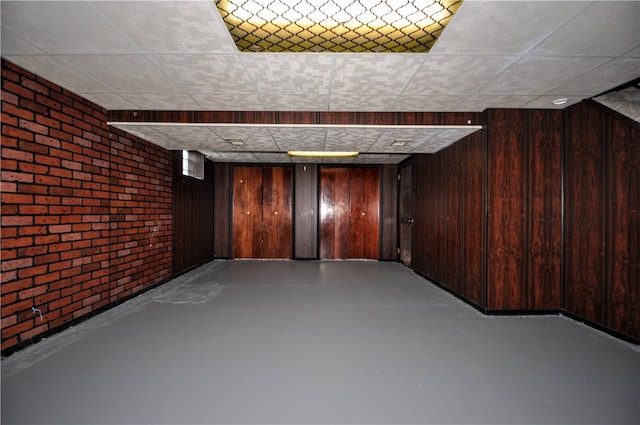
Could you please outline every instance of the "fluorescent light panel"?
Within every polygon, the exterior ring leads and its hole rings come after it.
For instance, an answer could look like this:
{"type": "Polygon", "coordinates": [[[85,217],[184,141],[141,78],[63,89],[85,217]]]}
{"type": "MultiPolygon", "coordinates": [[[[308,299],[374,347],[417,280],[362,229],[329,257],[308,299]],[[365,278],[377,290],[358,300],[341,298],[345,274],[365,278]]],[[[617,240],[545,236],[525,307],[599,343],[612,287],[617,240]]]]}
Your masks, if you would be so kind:
{"type": "Polygon", "coordinates": [[[288,151],[287,154],[292,157],[302,157],[325,158],[334,158],[355,157],[359,155],[359,152],[351,151],[353,152],[341,151],[288,151]]]}
{"type": "Polygon", "coordinates": [[[258,52],[264,51],[277,52],[428,52],[460,6],[463,0],[356,0],[352,1],[338,0],[216,0],[217,7],[227,27],[239,50],[258,52]]]}

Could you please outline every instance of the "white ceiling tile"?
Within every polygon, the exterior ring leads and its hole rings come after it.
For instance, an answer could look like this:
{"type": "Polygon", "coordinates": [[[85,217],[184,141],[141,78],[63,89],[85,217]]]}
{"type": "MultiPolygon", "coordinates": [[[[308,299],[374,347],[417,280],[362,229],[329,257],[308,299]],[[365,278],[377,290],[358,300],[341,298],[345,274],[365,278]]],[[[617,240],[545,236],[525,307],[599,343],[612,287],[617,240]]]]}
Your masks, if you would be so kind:
{"type": "Polygon", "coordinates": [[[611,60],[588,72],[550,91],[550,96],[555,94],[564,96],[581,95],[587,98],[589,93],[601,93],[619,86],[640,77],[640,59],[626,58],[617,58],[611,60]]]}
{"type": "Polygon", "coordinates": [[[328,128],[324,150],[335,151],[352,151],[367,152],[384,133],[384,129],[368,127],[366,128],[328,128]]]}
{"type": "Polygon", "coordinates": [[[187,94],[177,93],[123,93],[122,96],[127,100],[136,105],[138,109],[171,110],[196,110],[200,109],[199,105],[187,94]]]}
{"type": "Polygon", "coordinates": [[[459,104],[458,105],[457,109],[463,111],[481,112],[489,108],[519,108],[538,97],[537,95],[474,95],[469,97],[459,104]]]}
{"type": "Polygon", "coordinates": [[[296,110],[301,111],[322,111],[328,109],[328,95],[312,94],[297,94],[293,95],[285,94],[274,94],[270,93],[262,95],[265,110],[280,111],[292,111],[296,110]]]}
{"type": "Polygon", "coordinates": [[[329,83],[332,65],[332,57],[335,55],[325,54],[305,53],[301,54],[293,53],[242,53],[240,57],[260,93],[295,94],[325,94],[329,92],[329,83]]]}
{"type": "Polygon", "coordinates": [[[629,58],[640,58],[640,45],[637,46],[629,50],[622,55],[621,56],[629,58]]]}
{"type": "Polygon", "coordinates": [[[426,112],[453,111],[457,110],[456,106],[464,100],[468,96],[450,95],[422,95],[418,96],[410,95],[404,95],[399,97],[394,107],[394,111],[402,111],[411,112],[409,111],[426,112]]]}
{"type": "Polygon", "coordinates": [[[181,149],[196,150],[208,150],[216,143],[220,142],[219,138],[211,131],[209,127],[201,126],[190,126],[186,125],[174,126],[152,126],[153,129],[167,138],[180,141],[181,149]]]}
{"type": "Polygon", "coordinates": [[[556,87],[581,75],[596,67],[608,59],[600,57],[554,57],[526,56],[503,72],[495,79],[481,88],[479,94],[511,95],[544,94],[551,87],[556,87]]]}
{"type": "Polygon", "coordinates": [[[160,1],[132,1],[128,2],[114,1],[96,2],[96,7],[112,24],[116,28],[137,46],[142,52],[155,53],[190,53],[233,52],[238,51],[222,20],[213,0],[199,1],[160,1]]]}
{"type": "Polygon", "coordinates": [[[116,92],[129,93],[165,93],[180,92],[179,88],[154,64],[144,56],[128,55],[60,55],[58,58],[90,78],[116,92]]]}
{"type": "Polygon", "coordinates": [[[398,96],[383,96],[360,94],[332,94],[329,103],[329,109],[332,111],[383,111],[392,110],[398,96]]]}
{"type": "Polygon", "coordinates": [[[640,1],[599,1],[591,4],[579,15],[572,19],[533,50],[534,54],[549,55],[616,56],[640,44],[640,1]]]}
{"type": "Polygon", "coordinates": [[[133,104],[124,98],[120,94],[114,93],[84,93],[80,92],[78,94],[87,99],[99,105],[108,110],[115,110],[138,109],[137,105],[133,104]]]}
{"type": "Polygon", "coordinates": [[[181,143],[172,138],[157,132],[154,128],[143,125],[115,125],[114,127],[118,128],[126,132],[155,144],[169,150],[174,150],[183,149],[184,147],[181,143]]]}
{"type": "Polygon", "coordinates": [[[216,94],[211,94],[191,94],[191,97],[200,105],[202,109],[207,110],[263,110],[264,108],[263,104],[259,96],[255,94],[238,93],[216,94]]]}
{"type": "Polygon", "coordinates": [[[368,54],[362,55],[352,54],[336,55],[335,64],[335,72],[331,88],[331,94],[358,94],[365,90],[370,95],[395,95],[402,91],[404,87],[425,58],[421,55],[409,54],[368,54]]]}
{"type": "Polygon", "coordinates": [[[325,144],[327,129],[323,128],[306,127],[302,128],[298,127],[273,127],[269,129],[280,151],[297,150],[312,150],[314,151],[323,150],[325,144]]]}
{"type": "Polygon", "coordinates": [[[562,2],[550,1],[499,1],[465,1],[432,49],[430,53],[481,54],[522,54],[534,47],[586,6],[587,2],[571,1],[562,2]]]}
{"type": "Polygon", "coordinates": [[[45,54],[45,52],[18,37],[10,31],[3,25],[0,29],[0,37],[1,45],[0,50],[3,56],[18,55],[30,55],[45,54]]]}
{"type": "Polygon", "coordinates": [[[23,1],[17,2],[1,1],[2,25],[22,39],[50,54],[128,53],[136,52],[135,46],[117,32],[98,14],[89,2],[69,1],[23,1]]]}
{"type": "Polygon", "coordinates": [[[183,90],[188,93],[253,93],[255,89],[246,71],[236,55],[190,55],[156,55],[148,57],[161,69],[183,90]]]}
{"type": "Polygon", "coordinates": [[[439,95],[458,95],[473,94],[484,84],[490,81],[510,65],[517,61],[518,56],[468,55],[434,55],[430,56],[418,70],[415,76],[407,85],[404,93],[412,95],[422,94],[439,95]]]}
{"type": "Polygon", "coordinates": [[[16,64],[38,75],[46,74],[49,80],[75,93],[109,93],[109,89],[77,71],[67,64],[58,60],[54,56],[32,55],[27,56],[8,56],[7,59],[16,64]]]}

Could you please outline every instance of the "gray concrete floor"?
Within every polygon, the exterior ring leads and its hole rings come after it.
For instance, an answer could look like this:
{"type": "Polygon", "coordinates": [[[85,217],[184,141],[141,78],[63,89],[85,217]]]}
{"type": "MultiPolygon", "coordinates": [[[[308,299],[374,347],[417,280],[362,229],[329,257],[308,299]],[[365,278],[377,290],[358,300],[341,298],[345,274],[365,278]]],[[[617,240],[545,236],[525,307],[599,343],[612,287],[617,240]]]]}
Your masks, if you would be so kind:
{"type": "Polygon", "coordinates": [[[370,262],[215,261],[2,360],[2,423],[108,424],[267,423],[452,423],[609,424],[640,423],[640,349],[562,316],[486,317],[399,264],[370,262]]]}

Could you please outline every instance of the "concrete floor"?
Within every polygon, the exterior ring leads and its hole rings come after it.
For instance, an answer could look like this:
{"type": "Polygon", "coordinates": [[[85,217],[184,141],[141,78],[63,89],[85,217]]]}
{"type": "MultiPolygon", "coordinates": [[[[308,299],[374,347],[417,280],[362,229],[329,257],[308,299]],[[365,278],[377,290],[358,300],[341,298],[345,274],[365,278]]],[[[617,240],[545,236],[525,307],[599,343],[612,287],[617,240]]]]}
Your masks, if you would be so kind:
{"type": "Polygon", "coordinates": [[[2,360],[2,423],[106,424],[223,423],[316,423],[607,424],[640,423],[640,349],[562,316],[511,317],[486,317],[399,264],[370,262],[214,261],[130,301],[2,360]]]}

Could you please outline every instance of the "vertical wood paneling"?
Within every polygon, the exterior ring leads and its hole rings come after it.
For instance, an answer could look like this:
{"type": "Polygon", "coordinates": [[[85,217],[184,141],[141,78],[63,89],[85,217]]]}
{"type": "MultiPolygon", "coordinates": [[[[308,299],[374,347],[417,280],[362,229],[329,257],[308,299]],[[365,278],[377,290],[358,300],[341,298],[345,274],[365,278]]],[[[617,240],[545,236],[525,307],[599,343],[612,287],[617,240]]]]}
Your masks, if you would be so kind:
{"type": "Polygon", "coordinates": [[[413,162],[404,163],[400,168],[399,212],[400,240],[400,261],[406,265],[412,268],[412,257],[414,238],[414,227],[415,199],[413,177],[413,162]]]}
{"type": "Polygon", "coordinates": [[[205,172],[204,181],[182,175],[182,151],[175,151],[174,156],[174,237],[173,273],[174,275],[190,268],[200,265],[213,258],[214,244],[214,208],[213,189],[214,185],[213,164],[209,161],[205,161],[205,172]]]}
{"type": "Polygon", "coordinates": [[[214,257],[226,259],[231,257],[231,241],[230,237],[231,217],[231,171],[229,163],[214,163],[214,257]]]}
{"type": "Polygon", "coordinates": [[[606,167],[607,171],[606,200],[608,230],[607,255],[608,272],[606,290],[606,326],[640,340],[640,144],[638,138],[638,129],[615,118],[609,118],[607,128],[607,162],[606,167]]]}
{"type": "Polygon", "coordinates": [[[462,252],[463,262],[464,286],[463,290],[464,297],[481,306],[485,305],[484,296],[485,284],[484,280],[485,260],[484,240],[485,228],[485,201],[484,176],[485,168],[484,163],[486,134],[484,131],[473,134],[463,141],[463,204],[462,208],[463,222],[462,252]]]}
{"type": "Polygon", "coordinates": [[[488,245],[487,296],[487,308],[492,309],[522,309],[526,307],[525,221],[526,205],[526,144],[524,140],[525,123],[524,112],[517,110],[491,110],[489,119],[488,166],[488,200],[489,208],[487,233],[488,245]]]}
{"type": "Polygon", "coordinates": [[[431,179],[433,198],[433,211],[431,218],[433,221],[433,239],[431,243],[432,261],[430,265],[430,277],[440,283],[445,284],[446,254],[445,250],[446,248],[446,204],[444,156],[441,152],[432,156],[432,162],[433,165],[431,179]]]}
{"type": "Polygon", "coordinates": [[[291,167],[262,167],[262,249],[261,258],[282,259],[288,259],[292,258],[292,173],[291,167]]]}
{"type": "Polygon", "coordinates": [[[317,164],[295,164],[295,200],[294,204],[295,212],[295,244],[294,249],[296,258],[301,259],[313,259],[318,258],[318,168],[317,164]]]}
{"type": "Polygon", "coordinates": [[[365,238],[364,233],[366,229],[365,222],[367,212],[366,209],[366,190],[364,184],[365,180],[364,175],[364,169],[359,167],[350,170],[349,175],[349,222],[348,251],[347,258],[364,258],[365,238]]]}
{"type": "Polygon", "coordinates": [[[355,258],[373,259],[378,260],[380,257],[380,173],[378,167],[365,167],[363,173],[362,187],[364,188],[364,203],[361,208],[366,215],[360,217],[364,220],[362,224],[363,249],[360,257],[355,258]]]}
{"type": "Polygon", "coordinates": [[[414,235],[414,249],[413,253],[414,269],[426,277],[431,278],[431,273],[430,264],[432,263],[433,231],[432,232],[433,224],[432,220],[433,212],[433,200],[431,172],[431,163],[432,155],[426,155],[414,155],[414,180],[416,197],[415,208],[414,235]]]}
{"type": "Polygon", "coordinates": [[[462,185],[462,172],[461,155],[462,147],[461,143],[457,143],[442,151],[446,180],[446,251],[445,249],[446,260],[445,281],[447,286],[457,293],[463,294],[462,267],[461,231],[462,223],[461,205],[462,185]]]}
{"type": "Polygon", "coordinates": [[[565,295],[564,308],[570,312],[592,321],[603,323],[604,271],[604,209],[603,200],[604,186],[603,123],[600,115],[593,109],[581,104],[568,110],[566,122],[567,134],[565,141],[565,295]],[[589,123],[589,131],[583,131],[585,123],[589,123]]]}
{"type": "Polygon", "coordinates": [[[528,279],[528,308],[536,310],[556,310],[561,308],[561,267],[562,245],[562,188],[561,184],[562,162],[562,113],[558,111],[546,111],[538,110],[530,113],[529,132],[529,210],[528,279]]]}
{"type": "Polygon", "coordinates": [[[388,261],[394,261],[398,259],[397,251],[398,243],[398,183],[397,179],[398,167],[396,164],[386,164],[382,166],[381,186],[382,184],[381,201],[381,260],[388,261]]]}

